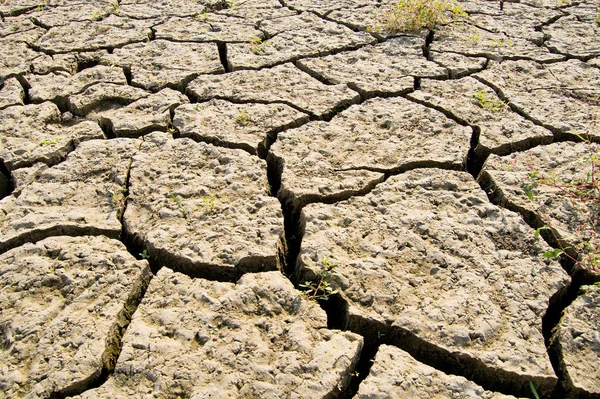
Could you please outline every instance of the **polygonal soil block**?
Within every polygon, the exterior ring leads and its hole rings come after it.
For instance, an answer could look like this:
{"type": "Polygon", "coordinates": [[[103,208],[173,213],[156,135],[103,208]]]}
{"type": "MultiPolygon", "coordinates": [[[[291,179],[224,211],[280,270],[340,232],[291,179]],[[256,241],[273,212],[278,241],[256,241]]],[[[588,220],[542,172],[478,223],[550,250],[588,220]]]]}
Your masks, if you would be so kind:
{"type": "Polygon", "coordinates": [[[246,274],[235,284],[196,279],[163,268],[153,280],[123,339],[123,348],[113,376],[101,387],[84,393],[80,398],[166,397],[213,398],[323,398],[337,397],[348,384],[362,346],[362,338],[356,334],[326,329],[326,315],[315,302],[301,298],[290,282],[278,272],[246,274]]]}
{"type": "Polygon", "coordinates": [[[523,221],[518,215],[490,204],[485,194],[468,173],[430,169],[419,169],[389,178],[364,197],[356,197],[331,205],[311,204],[305,207],[306,225],[299,261],[309,279],[326,266],[334,265],[330,285],[340,291],[349,304],[349,322],[353,331],[373,325],[385,325],[413,342],[414,350],[436,357],[460,358],[459,364],[482,379],[499,378],[507,384],[527,385],[531,379],[549,389],[557,382],[545,348],[541,320],[547,308],[549,297],[565,284],[568,276],[556,262],[543,262],[539,255],[548,248],[523,221]]]}
{"type": "Polygon", "coordinates": [[[147,261],[135,261],[121,242],[103,237],[62,237],[49,238],[34,244],[27,244],[0,255],[0,334],[3,346],[0,352],[0,388],[7,398],[47,398],[66,395],[82,390],[98,378],[103,370],[114,367],[123,327],[127,324],[151,276],[147,261]]]}
{"type": "Polygon", "coordinates": [[[128,205],[124,217],[125,228],[141,244],[147,247],[150,254],[161,259],[169,266],[194,274],[223,279],[232,278],[242,270],[273,270],[276,266],[277,245],[283,226],[281,207],[278,200],[268,195],[265,162],[241,150],[222,148],[203,143],[196,143],[189,139],[172,139],[167,133],[153,133],[145,137],[138,154],[132,164],[128,205]]]}

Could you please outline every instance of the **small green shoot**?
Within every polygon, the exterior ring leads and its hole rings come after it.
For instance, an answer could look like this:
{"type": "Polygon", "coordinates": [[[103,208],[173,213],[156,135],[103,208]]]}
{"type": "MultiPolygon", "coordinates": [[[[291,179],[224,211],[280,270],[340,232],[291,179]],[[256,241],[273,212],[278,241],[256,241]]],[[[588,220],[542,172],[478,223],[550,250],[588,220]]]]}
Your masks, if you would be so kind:
{"type": "Polygon", "coordinates": [[[335,263],[331,262],[329,258],[325,257],[322,261],[321,268],[317,273],[318,279],[317,281],[307,281],[304,283],[298,285],[303,288],[302,294],[309,299],[320,300],[328,300],[329,297],[338,293],[338,290],[332,287],[328,280],[333,276],[332,270],[337,266],[335,263]]]}
{"type": "Polygon", "coordinates": [[[235,121],[236,121],[237,124],[244,127],[249,125],[251,122],[250,118],[244,111],[240,111],[237,116],[235,121]]]}
{"type": "Polygon", "coordinates": [[[43,140],[38,144],[41,146],[55,145],[59,143],[62,139],[61,137],[56,137],[58,138],[48,139],[43,140]]]}
{"type": "Polygon", "coordinates": [[[140,254],[139,252],[139,255],[141,258],[146,260],[150,258],[150,256],[147,250],[148,249],[144,249],[140,254]]]}
{"type": "Polygon", "coordinates": [[[256,55],[260,55],[264,53],[266,46],[268,46],[270,42],[266,41],[268,42],[263,41],[263,38],[257,36],[252,39],[249,43],[251,51],[256,55]]]}
{"type": "Polygon", "coordinates": [[[472,96],[478,100],[478,106],[489,111],[494,113],[498,113],[502,111],[507,107],[508,103],[497,98],[491,99],[488,93],[483,92],[483,90],[480,90],[472,96]]]}
{"type": "Polygon", "coordinates": [[[529,382],[530,388],[535,398],[536,399],[540,399],[540,398],[534,385],[532,381],[529,382]]]}
{"type": "Polygon", "coordinates": [[[189,211],[187,209],[182,203],[180,199],[175,195],[173,193],[169,193],[170,198],[175,202],[177,206],[183,217],[187,219],[189,215],[189,211]]]}

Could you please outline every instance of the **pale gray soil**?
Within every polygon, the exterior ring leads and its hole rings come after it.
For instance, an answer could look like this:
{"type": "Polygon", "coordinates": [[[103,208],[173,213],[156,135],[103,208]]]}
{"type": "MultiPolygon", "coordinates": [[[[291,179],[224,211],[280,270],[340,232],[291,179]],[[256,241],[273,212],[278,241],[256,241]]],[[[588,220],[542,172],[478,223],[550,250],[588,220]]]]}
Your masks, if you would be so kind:
{"type": "Polygon", "coordinates": [[[296,398],[300,399],[479,398],[548,398],[600,398],[600,315],[600,271],[576,265],[567,258],[544,258],[542,253],[565,247],[570,257],[581,256],[582,229],[593,246],[598,246],[597,210],[567,195],[563,185],[578,179],[591,179],[589,158],[598,155],[600,107],[600,3],[596,0],[459,0],[466,15],[430,30],[399,34],[386,28],[386,16],[395,4],[387,0],[0,0],[0,399],[111,398],[296,398]]]}

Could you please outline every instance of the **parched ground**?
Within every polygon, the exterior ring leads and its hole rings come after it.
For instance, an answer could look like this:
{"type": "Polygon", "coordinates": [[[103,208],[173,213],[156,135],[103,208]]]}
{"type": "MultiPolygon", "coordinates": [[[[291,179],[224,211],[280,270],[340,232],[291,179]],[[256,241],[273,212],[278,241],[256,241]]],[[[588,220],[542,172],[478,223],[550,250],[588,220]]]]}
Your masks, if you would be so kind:
{"type": "Polygon", "coordinates": [[[433,28],[410,33],[390,32],[385,21],[395,2],[381,0],[0,0],[0,399],[109,398],[296,398],[300,399],[467,398],[600,398],[600,286],[600,272],[541,254],[566,246],[570,257],[582,256],[581,237],[598,246],[597,209],[568,197],[563,186],[569,182],[597,178],[589,163],[598,156],[600,108],[600,3],[596,0],[460,0],[464,15],[433,28]]]}

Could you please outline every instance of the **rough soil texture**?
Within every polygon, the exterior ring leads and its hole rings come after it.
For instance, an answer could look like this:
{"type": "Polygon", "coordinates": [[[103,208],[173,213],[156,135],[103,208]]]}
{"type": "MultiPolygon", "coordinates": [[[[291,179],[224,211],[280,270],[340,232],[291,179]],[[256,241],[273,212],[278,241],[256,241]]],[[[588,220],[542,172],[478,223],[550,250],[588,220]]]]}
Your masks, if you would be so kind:
{"type": "Polygon", "coordinates": [[[0,399],[127,398],[306,398],[310,399],[389,398],[525,398],[600,398],[599,267],[574,263],[600,244],[596,197],[578,201],[565,186],[598,181],[590,162],[598,157],[600,106],[600,5],[597,0],[457,0],[465,14],[414,32],[393,32],[389,27],[392,0],[43,0],[0,0],[0,399]],[[560,258],[542,256],[562,250],[560,258]]]}

